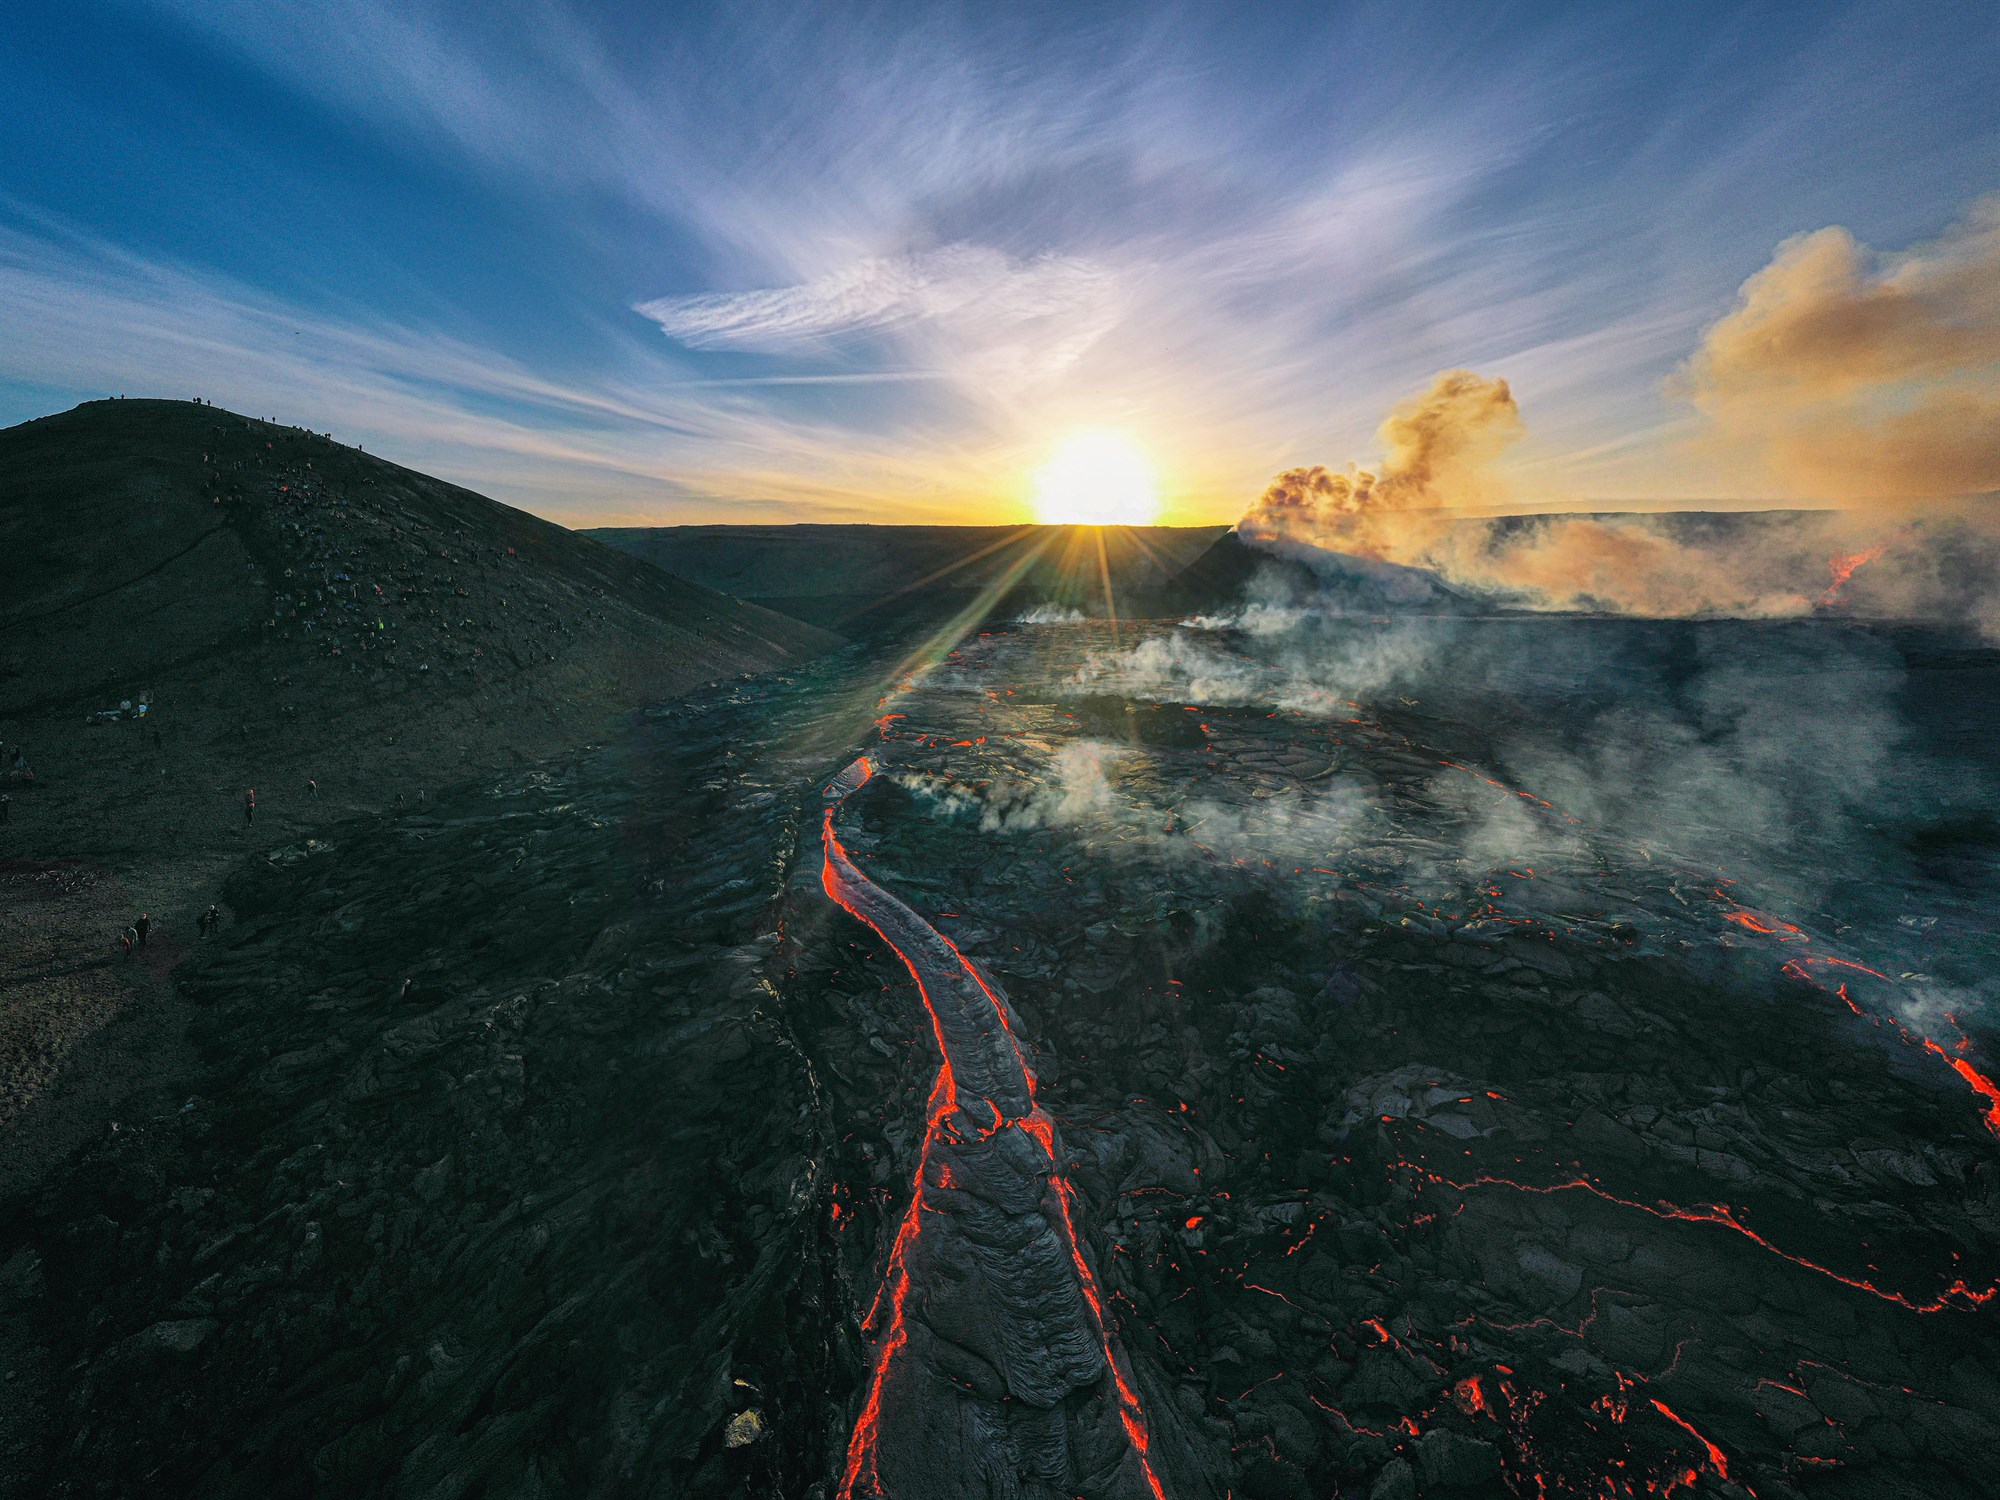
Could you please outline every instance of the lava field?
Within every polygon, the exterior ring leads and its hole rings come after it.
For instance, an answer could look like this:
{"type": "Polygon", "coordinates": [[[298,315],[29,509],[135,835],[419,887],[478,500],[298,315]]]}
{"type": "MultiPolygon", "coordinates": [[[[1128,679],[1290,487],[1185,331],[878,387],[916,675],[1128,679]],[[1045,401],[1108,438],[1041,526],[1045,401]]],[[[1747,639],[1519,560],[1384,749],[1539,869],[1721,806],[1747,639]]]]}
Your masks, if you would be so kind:
{"type": "Polygon", "coordinates": [[[1916,1496],[1988,1494],[2000,1426],[2000,1089],[1996,1089],[1992,655],[1836,624],[1304,620],[1249,613],[1221,621],[998,625],[927,665],[890,672],[865,652],[693,694],[569,770],[482,784],[278,853],[234,882],[234,925],[182,970],[208,1075],[185,1103],[114,1130],[6,1216],[0,1283],[44,1442],[13,1438],[8,1471],[46,1493],[939,1497],[1916,1496]]]}

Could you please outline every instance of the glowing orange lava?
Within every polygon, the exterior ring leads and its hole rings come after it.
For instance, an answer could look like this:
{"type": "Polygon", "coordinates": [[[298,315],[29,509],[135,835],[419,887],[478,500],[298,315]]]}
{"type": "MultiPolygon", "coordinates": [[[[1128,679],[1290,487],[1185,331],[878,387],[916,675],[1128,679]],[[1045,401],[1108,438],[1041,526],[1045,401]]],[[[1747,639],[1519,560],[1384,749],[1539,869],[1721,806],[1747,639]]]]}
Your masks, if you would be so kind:
{"type": "Polygon", "coordinates": [[[2000,1283],[1977,1291],[1960,1277],[1930,1301],[1918,1302],[1899,1292],[1884,1289],[1867,1280],[1849,1276],[1781,1248],[1741,1221],[1736,1210],[1718,1203],[1685,1207],[1661,1199],[1651,1204],[1619,1195],[1582,1176],[1546,1185],[1528,1184],[1484,1174],[1469,1181],[1458,1181],[1423,1168],[1415,1168],[1425,1179],[1463,1192],[1482,1187],[1503,1187],[1526,1193],[1547,1194],[1581,1190],[1612,1203],[1664,1219],[1718,1225],[1739,1234],[1778,1258],[1917,1313],[1930,1314],[1947,1310],[1971,1311],[2000,1297],[2000,1283]]]}
{"type": "Polygon", "coordinates": [[[1729,1478],[1728,1464],[1724,1453],[1717,1445],[1702,1434],[1690,1423],[1657,1398],[1649,1398],[1653,1407],[1669,1420],[1687,1432],[1706,1448],[1710,1461],[1718,1477],[1724,1480],[1729,1478]]]}
{"type": "Polygon", "coordinates": [[[1818,601],[1822,606],[1829,605],[1837,601],[1842,590],[1858,569],[1880,557],[1885,550],[1885,545],[1880,544],[1853,554],[1832,556],[1829,560],[1831,580],[1818,601]]]}
{"type": "MultiPolygon", "coordinates": [[[[916,985],[937,1039],[941,1063],[928,1105],[926,1129],[910,1201],[891,1248],[883,1281],[863,1322],[864,1335],[875,1332],[885,1300],[888,1308],[886,1327],[877,1340],[862,1409],[850,1438],[839,1497],[850,1500],[859,1484],[875,1495],[883,1494],[876,1463],[882,1433],[884,1384],[890,1367],[909,1340],[903,1308],[910,1285],[907,1253],[923,1232],[925,1180],[934,1146],[960,1104],[945,1026],[920,966],[866,910],[868,895],[882,896],[841,844],[832,825],[835,806],[873,777],[872,764],[863,756],[828,789],[833,804],[824,811],[822,886],[830,899],[873,930],[902,961],[916,985]]],[[[1150,1457],[1150,1435],[1131,1373],[1115,1342],[1097,1282],[1083,1254],[1073,1223],[1072,1189],[1057,1160],[1054,1124],[1034,1100],[1035,1079],[1012,1028],[1007,1006],[949,938],[922,924],[949,952],[991,1006],[993,1015],[1017,1062],[1030,1108],[1018,1118],[1008,1119],[993,1100],[982,1100],[994,1117],[984,1135],[1016,1127],[1038,1142],[1049,1159],[1056,1230],[1073,1268],[1112,1379],[1121,1424],[1154,1500],[1166,1499],[1150,1457]]]]}

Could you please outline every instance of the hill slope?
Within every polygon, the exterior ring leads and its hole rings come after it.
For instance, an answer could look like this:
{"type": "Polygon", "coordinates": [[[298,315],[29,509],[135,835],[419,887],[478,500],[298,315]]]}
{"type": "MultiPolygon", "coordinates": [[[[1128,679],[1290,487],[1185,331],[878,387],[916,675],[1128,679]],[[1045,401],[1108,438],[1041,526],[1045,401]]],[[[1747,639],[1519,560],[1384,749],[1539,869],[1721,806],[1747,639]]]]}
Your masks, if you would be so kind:
{"type": "Polygon", "coordinates": [[[72,757],[111,743],[149,754],[157,732],[170,780],[226,781],[295,760],[328,794],[382,778],[368,773],[388,745],[430,741],[422,765],[441,747],[472,766],[497,753],[508,760],[600,734],[619,711],[669,696],[701,681],[798,660],[834,644],[824,632],[688,584],[551,523],[323,438],[187,402],[103,401],[0,432],[0,718],[10,743],[25,741],[39,777],[33,794],[16,791],[15,823],[60,831],[65,852],[120,848],[123,836],[82,837],[89,810],[65,804],[72,757]],[[150,698],[142,725],[122,719],[84,733],[87,718],[150,698]]]}
{"type": "Polygon", "coordinates": [[[37,957],[0,988],[0,1119],[49,1076],[72,1040],[122,1004],[121,994],[170,962],[228,863],[356,811],[421,805],[434,789],[604,739],[628,712],[716,678],[795,663],[837,643],[827,632],[692,585],[556,525],[313,434],[182,401],[100,401],[0,432],[0,790],[11,798],[0,834],[0,949],[32,936],[37,957]],[[159,924],[142,962],[116,962],[119,928],[143,910],[159,924]],[[34,778],[12,773],[23,753],[34,778]]]}

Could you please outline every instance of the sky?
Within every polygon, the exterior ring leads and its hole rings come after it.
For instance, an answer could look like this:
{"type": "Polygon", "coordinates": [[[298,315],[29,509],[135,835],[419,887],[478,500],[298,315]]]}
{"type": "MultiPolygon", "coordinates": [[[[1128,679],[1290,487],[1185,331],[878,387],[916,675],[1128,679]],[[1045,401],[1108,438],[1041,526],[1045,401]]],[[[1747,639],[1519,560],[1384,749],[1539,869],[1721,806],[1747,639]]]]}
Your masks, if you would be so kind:
{"type": "Polygon", "coordinates": [[[1676,375],[1787,239],[1838,225],[1883,258],[1941,239],[2000,188],[2000,7],[1981,3],[1204,4],[814,5],[255,0],[13,6],[0,50],[0,426],[110,394],[188,396],[319,430],[571,525],[782,521],[1005,522],[1030,514],[1036,473],[1076,434],[1117,433],[1147,456],[1171,522],[1234,521],[1279,469],[1371,459],[1388,408],[1453,367],[1509,382],[1528,434],[1509,454],[1508,493],[1521,509],[1658,502],[1810,503],[1714,445],[1676,375]]]}

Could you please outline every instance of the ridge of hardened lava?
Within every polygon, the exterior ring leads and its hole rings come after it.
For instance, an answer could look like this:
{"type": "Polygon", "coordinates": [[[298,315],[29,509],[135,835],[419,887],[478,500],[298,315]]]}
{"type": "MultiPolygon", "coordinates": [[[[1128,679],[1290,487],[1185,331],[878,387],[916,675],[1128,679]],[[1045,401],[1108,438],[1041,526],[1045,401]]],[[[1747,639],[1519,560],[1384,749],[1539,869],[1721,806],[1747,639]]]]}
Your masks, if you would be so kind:
{"type": "MultiPolygon", "coordinates": [[[[873,1344],[863,1403],[850,1437],[839,1495],[886,1497],[890,1487],[881,1470],[885,1438],[895,1419],[884,1396],[912,1341],[908,1300],[918,1277],[912,1263],[930,1236],[944,1233],[951,1197],[964,1189],[952,1166],[984,1148],[1008,1152],[1010,1136],[1032,1142],[1034,1170],[1047,1180],[1040,1207],[1074,1287],[1062,1289],[1081,1312],[1084,1329],[1038,1302],[1034,1333],[1057,1346],[1065,1333],[1088,1338],[1088,1367],[1073,1359],[1058,1372],[1068,1391],[1105,1381],[1122,1432],[1151,1500],[1166,1500],[1150,1454],[1152,1439],[1131,1372],[1114,1337],[1103,1298],[1074,1226],[1074,1190],[1061,1168],[1061,1149],[1053,1121],[1036,1101],[1034,1076],[1013,1029],[1008,1005],[950,940],[863,873],[838,838],[833,816],[845,799],[870,781],[874,767],[865,755],[852,763],[827,787],[823,823],[823,888],[830,899],[875,932],[907,967],[923,1002],[940,1052],[940,1067],[927,1104],[925,1132],[909,1202],[891,1245],[881,1283],[861,1327],[873,1344]]],[[[937,1460],[948,1467],[964,1457],[950,1453],[937,1460]]]]}

